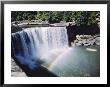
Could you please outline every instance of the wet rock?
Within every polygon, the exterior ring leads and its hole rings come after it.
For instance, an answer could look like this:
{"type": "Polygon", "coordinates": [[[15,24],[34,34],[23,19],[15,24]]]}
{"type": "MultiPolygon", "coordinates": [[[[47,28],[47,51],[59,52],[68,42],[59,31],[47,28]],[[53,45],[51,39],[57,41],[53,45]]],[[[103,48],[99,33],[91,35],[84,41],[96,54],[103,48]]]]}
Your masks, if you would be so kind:
{"type": "Polygon", "coordinates": [[[94,36],[90,35],[76,35],[76,40],[73,41],[75,42],[70,45],[75,46],[87,46],[96,45],[100,45],[100,35],[92,35],[94,36]]]}
{"type": "Polygon", "coordinates": [[[13,59],[11,57],[11,71],[14,72],[22,72],[21,68],[17,65],[13,59]]]}
{"type": "Polygon", "coordinates": [[[11,28],[11,33],[14,33],[22,30],[22,28],[17,25],[12,25],[11,28]]]}
{"type": "Polygon", "coordinates": [[[15,62],[12,57],[11,59],[11,76],[14,77],[22,77],[20,76],[25,77],[26,77],[26,75],[22,70],[15,62]]]}

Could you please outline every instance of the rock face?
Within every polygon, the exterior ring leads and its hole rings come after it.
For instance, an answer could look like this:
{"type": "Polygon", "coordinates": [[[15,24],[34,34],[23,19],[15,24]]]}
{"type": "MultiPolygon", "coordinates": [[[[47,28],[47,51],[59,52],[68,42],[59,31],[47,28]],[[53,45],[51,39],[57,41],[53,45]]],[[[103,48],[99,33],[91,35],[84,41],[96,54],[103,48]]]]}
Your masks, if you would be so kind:
{"type": "Polygon", "coordinates": [[[92,35],[94,36],[90,35],[76,35],[76,41],[75,39],[73,44],[72,42],[72,46],[87,46],[96,45],[100,45],[100,35],[92,35]]]}
{"type": "Polygon", "coordinates": [[[14,33],[22,30],[22,28],[17,25],[12,25],[11,28],[11,33],[14,33]]]}
{"type": "Polygon", "coordinates": [[[76,40],[76,35],[92,35],[92,36],[100,33],[100,30],[98,26],[97,25],[83,26],[78,26],[69,24],[67,27],[66,26],[68,36],[69,46],[71,46],[71,42],[75,42],[73,41],[76,40]]]}
{"type": "Polygon", "coordinates": [[[15,62],[11,57],[11,76],[15,77],[15,76],[19,77],[24,76],[25,78],[26,75],[22,70],[15,62]]]}

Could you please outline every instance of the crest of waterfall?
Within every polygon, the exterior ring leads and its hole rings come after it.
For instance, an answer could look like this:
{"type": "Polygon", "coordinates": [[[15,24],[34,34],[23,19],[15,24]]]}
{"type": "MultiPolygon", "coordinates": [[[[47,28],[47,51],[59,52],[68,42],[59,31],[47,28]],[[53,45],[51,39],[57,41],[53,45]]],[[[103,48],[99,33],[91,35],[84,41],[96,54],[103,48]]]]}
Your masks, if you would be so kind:
{"type": "Polygon", "coordinates": [[[29,65],[30,68],[36,67],[36,63],[35,61],[39,60],[41,56],[47,52],[52,50],[55,49],[63,48],[68,47],[68,40],[66,27],[36,27],[34,28],[29,28],[25,29],[22,31],[14,33],[13,32],[11,36],[12,40],[11,39],[12,48],[11,46],[12,52],[12,57],[14,56],[20,63],[29,65]]]}

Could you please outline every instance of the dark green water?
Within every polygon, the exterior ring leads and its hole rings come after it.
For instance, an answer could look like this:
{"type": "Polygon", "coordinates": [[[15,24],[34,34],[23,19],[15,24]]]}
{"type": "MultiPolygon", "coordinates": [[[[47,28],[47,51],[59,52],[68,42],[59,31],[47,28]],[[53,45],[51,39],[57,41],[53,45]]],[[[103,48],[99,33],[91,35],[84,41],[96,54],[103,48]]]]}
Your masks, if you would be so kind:
{"type": "Polygon", "coordinates": [[[48,68],[50,71],[59,76],[64,77],[99,77],[100,75],[100,47],[98,46],[90,46],[88,47],[73,47],[68,49],[62,54],[58,57],[49,63],[50,62],[47,62],[51,65],[48,68]]]}

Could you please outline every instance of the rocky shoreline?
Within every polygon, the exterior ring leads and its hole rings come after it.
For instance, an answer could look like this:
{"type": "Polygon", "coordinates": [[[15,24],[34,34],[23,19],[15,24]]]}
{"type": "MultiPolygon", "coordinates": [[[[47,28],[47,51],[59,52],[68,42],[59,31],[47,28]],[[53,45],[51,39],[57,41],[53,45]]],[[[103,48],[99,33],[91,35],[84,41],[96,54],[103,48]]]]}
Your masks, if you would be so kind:
{"type": "Polygon", "coordinates": [[[75,41],[70,44],[73,46],[89,46],[96,45],[100,45],[100,35],[98,34],[96,35],[76,35],[76,40],[73,40],[75,41]]]}
{"type": "Polygon", "coordinates": [[[22,70],[15,62],[12,57],[11,60],[11,76],[14,77],[26,77],[26,75],[22,70]]]}

